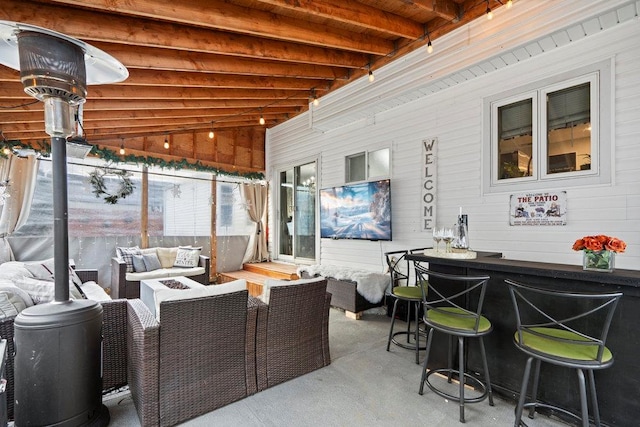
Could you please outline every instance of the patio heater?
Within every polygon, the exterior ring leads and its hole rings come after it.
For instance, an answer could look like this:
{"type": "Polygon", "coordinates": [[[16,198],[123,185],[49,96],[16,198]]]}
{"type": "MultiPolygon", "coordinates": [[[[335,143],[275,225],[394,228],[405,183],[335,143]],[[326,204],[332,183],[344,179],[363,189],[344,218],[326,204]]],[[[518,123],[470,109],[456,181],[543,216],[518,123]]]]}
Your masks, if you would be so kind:
{"type": "Polygon", "coordinates": [[[81,425],[108,425],[109,413],[101,401],[102,377],[102,306],[93,300],[69,300],[66,138],[75,134],[74,112],[86,99],[86,84],[102,84],[122,81],[128,77],[128,72],[122,64],[102,51],[80,41],[47,29],[20,23],[0,20],[0,63],[20,71],[20,77],[26,93],[44,102],[45,129],[51,140],[53,179],[55,298],[53,302],[30,307],[22,311],[15,319],[14,397],[15,426],[32,425],[76,426],[81,425]]]}

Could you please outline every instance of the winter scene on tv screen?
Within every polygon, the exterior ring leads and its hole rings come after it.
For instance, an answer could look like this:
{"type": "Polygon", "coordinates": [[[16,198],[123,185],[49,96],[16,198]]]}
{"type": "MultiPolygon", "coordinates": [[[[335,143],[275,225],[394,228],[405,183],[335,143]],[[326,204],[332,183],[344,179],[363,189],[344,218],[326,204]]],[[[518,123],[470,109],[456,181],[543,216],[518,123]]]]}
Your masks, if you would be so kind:
{"type": "Polygon", "coordinates": [[[390,180],[383,180],[338,187],[322,189],[320,197],[321,211],[320,217],[321,223],[321,238],[380,240],[391,240],[391,211],[390,180]]]}

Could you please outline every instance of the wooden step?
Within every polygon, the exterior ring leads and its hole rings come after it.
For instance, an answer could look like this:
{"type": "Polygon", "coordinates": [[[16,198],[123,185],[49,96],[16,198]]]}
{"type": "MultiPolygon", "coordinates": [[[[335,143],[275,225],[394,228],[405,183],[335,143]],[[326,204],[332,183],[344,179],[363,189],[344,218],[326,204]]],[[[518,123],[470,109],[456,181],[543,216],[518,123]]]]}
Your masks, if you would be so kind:
{"type": "Polygon", "coordinates": [[[265,280],[270,279],[291,280],[295,280],[299,278],[297,274],[297,268],[294,264],[289,264],[270,262],[259,263],[243,264],[243,270],[220,273],[218,277],[218,283],[224,283],[229,282],[234,280],[243,279],[247,281],[247,288],[250,295],[258,297],[262,292],[262,288],[265,280]]]}
{"type": "Polygon", "coordinates": [[[243,270],[278,279],[291,280],[296,280],[299,278],[297,274],[297,266],[293,264],[289,264],[277,262],[263,262],[261,263],[248,263],[243,265],[243,270]]]}

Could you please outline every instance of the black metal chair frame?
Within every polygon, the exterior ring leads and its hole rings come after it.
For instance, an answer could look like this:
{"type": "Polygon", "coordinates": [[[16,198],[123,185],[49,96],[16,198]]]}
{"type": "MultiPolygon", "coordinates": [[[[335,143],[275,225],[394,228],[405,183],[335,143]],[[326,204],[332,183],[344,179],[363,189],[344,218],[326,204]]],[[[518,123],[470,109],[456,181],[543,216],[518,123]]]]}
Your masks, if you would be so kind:
{"type": "Polygon", "coordinates": [[[419,364],[419,350],[425,350],[425,346],[420,347],[420,336],[426,333],[420,330],[419,313],[421,298],[408,298],[394,294],[394,288],[404,282],[408,287],[410,282],[409,271],[409,265],[406,256],[409,252],[405,250],[396,251],[386,252],[385,256],[391,277],[391,281],[392,287],[389,295],[394,298],[393,308],[391,318],[391,322],[386,350],[389,351],[391,342],[402,348],[414,350],[415,354],[416,364],[419,364]],[[397,306],[399,301],[405,301],[408,305],[406,321],[407,325],[406,331],[402,331],[394,332],[394,327],[396,316],[397,306]],[[414,304],[414,330],[411,329],[411,304],[414,304]],[[396,339],[396,336],[406,336],[406,343],[396,339]],[[402,268],[402,263],[405,263],[406,267],[402,268]],[[410,338],[413,337],[413,342],[410,338]]]}
{"type": "Polygon", "coordinates": [[[465,414],[464,409],[465,403],[475,403],[483,401],[488,397],[490,406],[494,406],[492,389],[483,337],[492,331],[492,324],[485,330],[480,330],[483,303],[489,276],[473,276],[453,275],[432,271],[416,263],[415,267],[416,275],[416,280],[429,280],[428,292],[423,289],[424,323],[429,329],[426,348],[426,354],[423,365],[419,394],[423,395],[425,383],[435,393],[445,398],[459,402],[460,422],[465,422],[465,414]],[[429,356],[435,330],[447,334],[449,339],[448,352],[448,367],[444,368],[428,370],[429,356]],[[484,382],[480,379],[465,371],[465,358],[464,343],[466,338],[477,338],[479,342],[484,372],[484,382]],[[430,313],[439,312],[462,319],[473,320],[475,326],[471,329],[460,329],[448,327],[430,319],[430,313]],[[441,390],[430,382],[430,376],[437,373],[447,375],[447,382],[451,383],[452,377],[457,376],[459,383],[458,395],[453,395],[441,390]],[[452,366],[452,337],[457,337],[458,355],[458,365],[457,369],[452,366]],[[452,282],[464,284],[464,290],[449,295],[446,289],[452,282]],[[480,394],[474,397],[465,397],[465,388],[467,384],[473,386],[480,394]],[[477,306],[473,311],[469,307],[470,299],[477,294],[477,306]],[[460,299],[464,300],[464,307],[455,301],[460,299]],[[439,279],[446,282],[440,283],[434,279],[439,279]],[[450,309],[456,310],[453,314],[450,309]]]}
{"type": "MultiPolygon", "coordinates": [[[[607,368],[613,364],[613,356],[607,360],[603,360],[606,340],[615,310],[622,293],[598,293],[576,292],[545,289],[506,279],[516,316],[516,333],[513,340],[517,348],[529,356],[525,366],[518,404],[516,408],[514,426],[526,425],[521,419],[525,408],[529,408],[529,418],[533,419],[536,408],[545,408],[555,410],[581,422],[584,427],[589,426],[589,418],[585,371],[586,371],[595,426],[601,426],[593,370],[607,368]],[[576,369],[578,380],[581,412],[580,416],[558,406],[536,401],[539,382],[540,367],[542,361],[556,365],[576,369]],[[544,337],[561,343],[597,346],[598,350],[594,360],[584,360],[563,358],[537,351],[527,346],[523,337],[525,333],[544,337]],[[587,333],[583,327],[575,325],[575,321],[582,321],[596,314],[604,314],[604,321],[598,324],[596,333],[587,333]],[[579,305],[580,309],[570,313],[562,311],[555,313],[550,310],[553,305],[550,299],[575,301],[574,307],[579,305]],[[578,335],[582,339],[576,340],[560,337],[552,337],[546,334],[541,334],[537,328],[554,328],[578,335]],[[535,358],[531,398],[531,402],[526,403],[526,396],[532,363],[535,358]],[[541,307],[531,299],[542,297],[549,309],[541,307]],[[535,313],[536,318],[533,320],[531,313],[535,313]]],[[[592,326],[595,322],[589,322],[592,326]]]]}

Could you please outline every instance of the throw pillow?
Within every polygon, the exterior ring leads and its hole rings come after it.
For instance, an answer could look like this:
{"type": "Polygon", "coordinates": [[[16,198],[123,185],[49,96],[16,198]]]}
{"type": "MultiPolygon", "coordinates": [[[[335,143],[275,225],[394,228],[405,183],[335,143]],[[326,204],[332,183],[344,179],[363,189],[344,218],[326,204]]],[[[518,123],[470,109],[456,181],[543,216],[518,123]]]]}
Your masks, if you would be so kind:
{"type": "Polygon", "coordinates": [[[264,282],[261,295],[257,297],[265,303],[265,304],[269,304],[270,296],[270,290],[274,287],[285,286],[298,285],[302,285],[308,283],[313,283],[325,280],[327,280],[323,277],[314,277],[316,278],[293,280],[294,281],[272,279],[268,279],[264,282]]]}
{"type": "Polygon", "coordinates": [[[35,279],[53,281],[54,279],[54,258],[50,258],[42,261],[26,262],[24,264],[25,268],[30,272],[35,279]]]}
{"type": "Polygon", "coordinates": [[[143,272],[147,271],[147,269],[144,260],[144,255],[138,255],[134,254],[133,256],[132,254],[132,259],[134,270],[134,272],[143,272]]]}
{"type": "Polygon", "coordinates": [[[176,259],[173,265],[175,267],[187,267],[185,268],[197,267],[199,263],[199,258],[201,251],[201,247],[193,248],[195,247],[179,247],[176,255],[176,259]]]}
{"type": "Polygon", "coordinates": [[[156,253],[151,253],[149,254],[143,254],[143,259],[146,269],[146,271],[151,271],[159,269],[163,268],[162,267],[161,263],[156,253]]]}
{"type": "Polygon", "coordinates": [[[169,248],[157,247],[157,254],[161,264],[161,268],[169,268],[173,267],[175,261],[178,248],[176,247],[169,248]]]}
{"type": "Polygon", "coordinates": [[[116,251],[119,258],[123,260],[126,264],[126,272],[134,272],[133,259],[133,255],[141,255],[140,249],[137,245],[133,247],[116,247],[116,251]]]}
{"type": "Polygon", "coordinates": [[[70,291],[70,295],[73,296],[77,299],[88,299],[82,288],[83,283],[77,274],[75,270],[69,265],[69,271],[70,291]]]}

